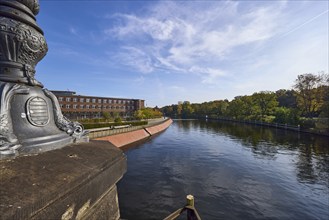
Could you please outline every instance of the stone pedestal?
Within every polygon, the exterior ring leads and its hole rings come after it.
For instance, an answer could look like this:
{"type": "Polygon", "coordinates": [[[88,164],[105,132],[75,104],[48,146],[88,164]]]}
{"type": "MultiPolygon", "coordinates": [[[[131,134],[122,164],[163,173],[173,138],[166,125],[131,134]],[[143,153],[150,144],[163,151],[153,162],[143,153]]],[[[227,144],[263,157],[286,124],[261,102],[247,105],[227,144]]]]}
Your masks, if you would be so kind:
{"type": "Polygon", "coordinates": [[[126,170],[126,158],[122,151],[109,143],[104,141],[93,141],[86,143],[72,144],[60,149],[42,153],[38,155],[22,156],[12,159],[0,160],[0,211],[1,219],[38,219],[42,220],[49,219],[98,219],[119,219],[120,215],[117,195],[116,184],[122,177],[126,170]]]}

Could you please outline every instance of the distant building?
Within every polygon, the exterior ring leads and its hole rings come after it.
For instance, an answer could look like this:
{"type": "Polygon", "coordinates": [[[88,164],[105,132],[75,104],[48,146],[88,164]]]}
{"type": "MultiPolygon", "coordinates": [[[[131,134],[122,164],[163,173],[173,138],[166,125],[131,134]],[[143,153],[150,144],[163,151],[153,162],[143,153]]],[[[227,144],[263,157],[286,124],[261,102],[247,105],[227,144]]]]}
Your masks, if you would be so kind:
{"type": "Polygon", "coordinates": [[[137,99],[114,98],[110,97],[102,97],[88,96],[78,95],[73,91],[52,91],[56,96],[58,100],[63,114],[68,118],[72,119],[95,118],[103,118],[103,112],[108,112],[112,117],[118,115],[122,117],[127,117],[131,116],[137,110],[144,108],[145,100],[137,99]]]}

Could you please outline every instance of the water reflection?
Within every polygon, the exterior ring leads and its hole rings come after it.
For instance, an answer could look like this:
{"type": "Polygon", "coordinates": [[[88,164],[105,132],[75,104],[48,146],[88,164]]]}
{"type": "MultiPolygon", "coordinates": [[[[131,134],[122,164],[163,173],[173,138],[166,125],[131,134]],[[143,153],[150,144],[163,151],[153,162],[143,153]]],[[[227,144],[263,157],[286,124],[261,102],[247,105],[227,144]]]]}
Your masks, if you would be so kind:
{"type": "Polygon", "coordinates": [[[225,134],[231,137],[237,141],[241,142],[242,146],[250,148],[256,157],[266,157],[269,159],[275,159],[278,152],[281,151],[280,154],[298,155],[295,162],[297,170],[297,176],[299,181],[309,183],[322,182],[329,187],[329,141],[327,137],[318,136],[302,133],[303,134],[285,130],[269,128],[238,123],[211,121],[200,121],[200,127],[212,132],[225,134]]]}
{"type": "Polygon", "coordinates": [[[129,219],[161,219],[184,204],[185,195],[191,193],[195,195],[197,208],[203,219],[325,219],[329,214],[329,187],[328,180],[329,176],[328,163],[329,153],[328,138],[286,131],[242,124],[211,121],[182,121],[175,121],[170,128],[159,136],[150,140],[136,148],[131,148],[126,152],[128,157],[128,171],[118,186],[122,218],[129,219]]]}

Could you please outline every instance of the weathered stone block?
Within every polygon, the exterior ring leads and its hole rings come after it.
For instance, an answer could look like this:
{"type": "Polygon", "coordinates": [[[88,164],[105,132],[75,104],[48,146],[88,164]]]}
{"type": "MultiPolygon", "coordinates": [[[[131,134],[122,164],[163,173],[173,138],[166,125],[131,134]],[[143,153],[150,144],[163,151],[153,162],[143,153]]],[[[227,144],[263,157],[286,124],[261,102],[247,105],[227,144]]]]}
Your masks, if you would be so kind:
{"type": "Polygon", "coordinates": [[[36,155],[26,156],[0,161],[0,199],[0,211],[2,219],[109,219],[119,219],[120,216],[119,211],[116,187],[116,183],[121,179],[126,170],[126,158],[122,151],[106,141],[92,141],[87,143],[72,144],[61,149],[51,151],[36,155]]]}

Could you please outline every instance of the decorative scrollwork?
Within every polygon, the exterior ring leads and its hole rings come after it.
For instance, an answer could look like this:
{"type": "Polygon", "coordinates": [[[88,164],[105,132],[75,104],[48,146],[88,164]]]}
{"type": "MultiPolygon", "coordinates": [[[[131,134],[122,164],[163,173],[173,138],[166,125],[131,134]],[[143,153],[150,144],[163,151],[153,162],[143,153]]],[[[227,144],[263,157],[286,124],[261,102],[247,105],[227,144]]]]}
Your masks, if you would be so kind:
{"type": "Polygon", "coordinates": [[[39,5],[39,1],[37,0],[16,0],[19,2],[23,4],[29,8],[33,13],[35,15],[37,15],[39,11],[40,6],[39,5]]]}
{"type": "Polygon", "coordinates": [[[73,122],[68,119],[62,114],[61,109],[59,105],[58,101],[56,97],[53,93],[46,89],[43,89],[45,95],[51,99],[53,105],[53,109],[55,122],[58,128],[64,131],[68,134],[73,136],[73,137],[78,139],[86,135],[87,133],[84,129],[82,124],[81,124],[77,122],[73,122]]]}
{"type": "MultiPolygon", "coordinates": [[[[17,83],[19,78],[19,77],[27,79],[24,81],[20,81],[29,85],[43,87],[43,85],[35,79],[35,67],[40,60],[45,56],[48,50],[48,46],[42,33],[38,30],[31,26],[20,21],[16,20],[6,17],[0,16],[0,47],[1,61],[18,64],[22,65],[22,74],[17,76],[17,83]]],[[[1,79],[5,81],[7,80],[1,79]]]]}
{"type": "Polygon", "coordinates": [[[15,94],[19,94],[20,93],[25,94],[29,94],[29,89],[24,86],[18,84],[10,83],[0,83],[0,92],[1,96],[0,101],[0,155],[12,154],[16,154],[17,149],[21,147],[21,144],[19,143],[17,138],[13,131],[13,127],[12,122],[10,115],[10,104],[11,100],[15,94]]]}

